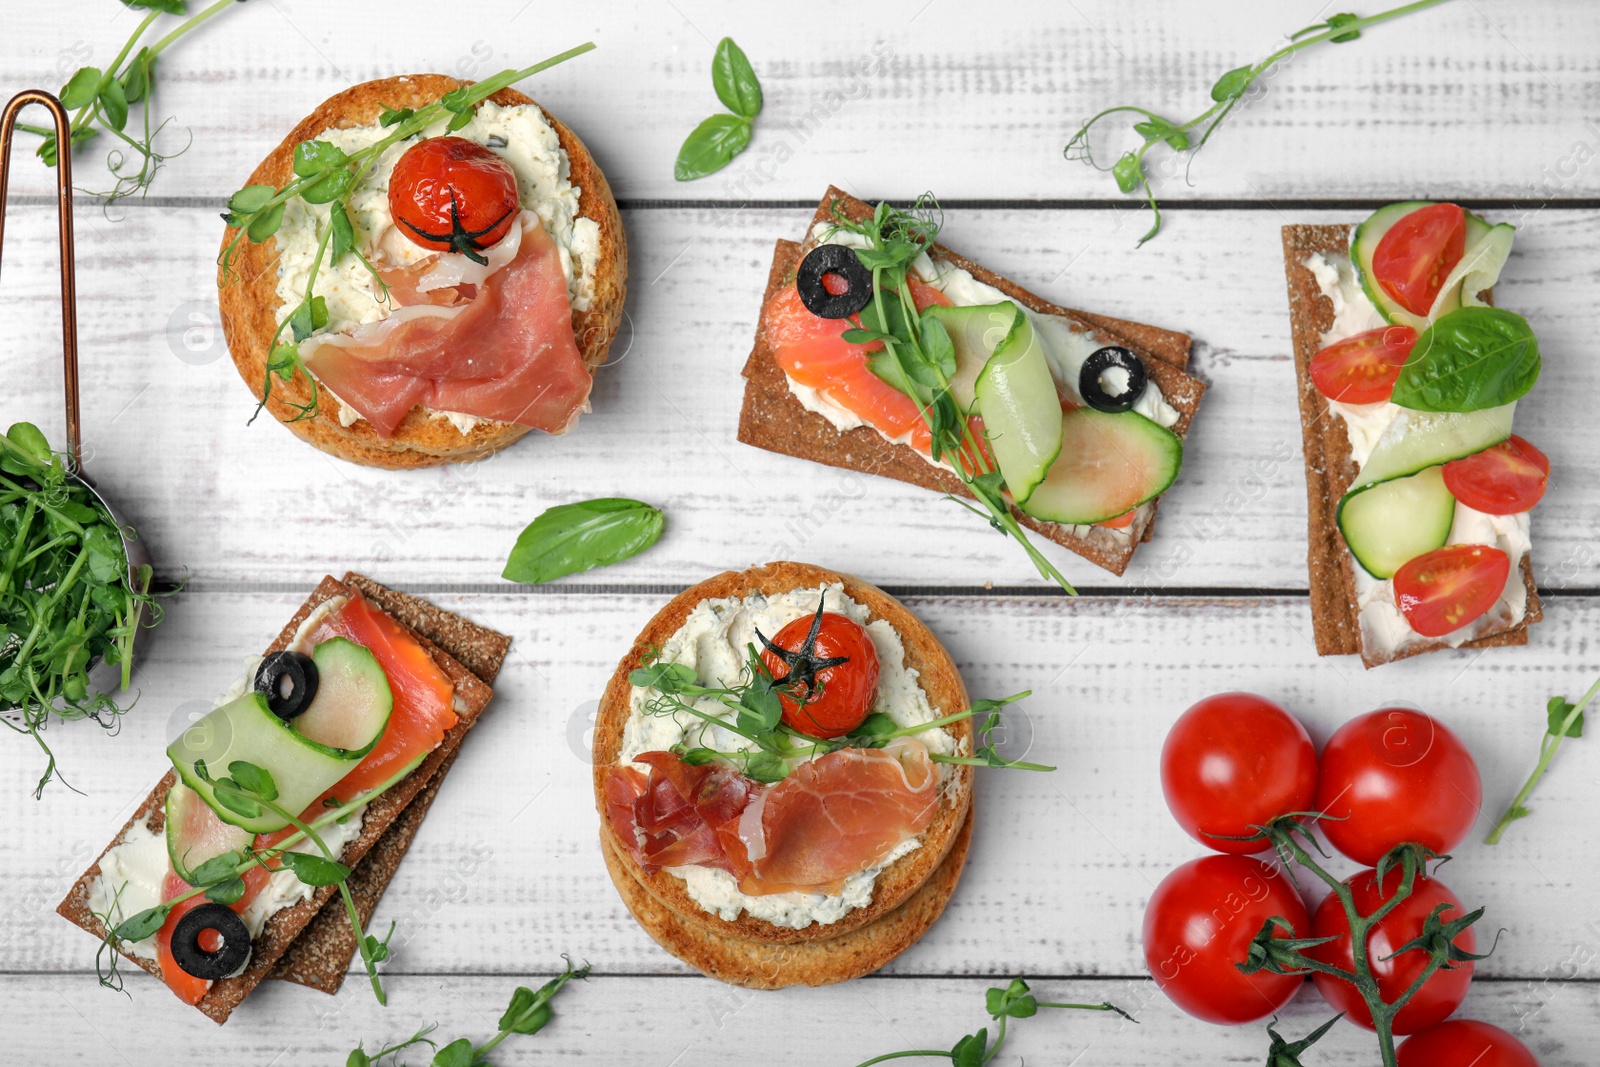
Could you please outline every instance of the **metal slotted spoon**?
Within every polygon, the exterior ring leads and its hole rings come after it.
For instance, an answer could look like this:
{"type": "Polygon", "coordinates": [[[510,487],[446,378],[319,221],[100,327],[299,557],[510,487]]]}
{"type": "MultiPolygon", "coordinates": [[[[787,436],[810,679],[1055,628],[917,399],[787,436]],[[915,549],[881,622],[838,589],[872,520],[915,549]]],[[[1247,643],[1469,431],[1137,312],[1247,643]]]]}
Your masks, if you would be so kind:
{"type": "MultiPolygon", "coordinates": [[[[80,419],[74,242],[69,116],[60,101],[48,91],[24,90],[11,99],[0,114],[0,249],[3,249],[6,199],[8,194],[13,138],[19,113],[30,104],[41,104],[51,112],[57,139],[56,185],[59,229],[64,390],[70,476],[83,485],[118,526],[129,569],[129,588],[138,589],[137,570],[151,563],[145,547],[131,535],[132,528],[84,473],[83,466],[80,419]]],[[[121,666],[101,662],[91,671],[90,680],[98,688],[108,692],[120,687],[121,666]]],[[[148,607],[140,603],[130,661],[136,659],[148,629],[148,607]]]]}

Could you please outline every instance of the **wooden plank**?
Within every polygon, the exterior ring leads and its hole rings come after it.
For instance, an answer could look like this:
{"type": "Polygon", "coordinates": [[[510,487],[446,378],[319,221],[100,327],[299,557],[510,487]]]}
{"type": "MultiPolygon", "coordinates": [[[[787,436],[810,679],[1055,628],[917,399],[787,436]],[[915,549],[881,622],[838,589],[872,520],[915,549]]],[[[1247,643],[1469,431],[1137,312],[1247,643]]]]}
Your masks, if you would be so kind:
{"type": "MultiPolygon", "coordinates": [[[[247,426],[252,401],[226,356],[216,324],[211,260],[221,224],[207,209],[136,211],[117,224],[86,211],[79,239],[85,419],[93,471],[144,532],[166,577],[187,574],[202,587],[310,582],[329,569],[376,568],[408,582],[495,584],[517,532],[547,505],[614,493],[645,498],[667,508],[668,535],[644,557],[581,581],[686,584],[715,569],[798,555],[902,585],[1040,584],[1022,553],[937,494],[765,453],[735,442],[743,360],[749,350],[772,238],[801,231],[807,209],[628,211],[634,287],[616,363],[600,370],[591,413],[565,438],[532,437],[482,465],[393,474],[332,461],[266,421],[247,426]]],[[[1183,329],[1197,336],[1194,370],[1212,385],[1191,437],[1184,475],[1164,501],[1155,541],[1142,547],[1120,585],[1135,589],[1216,587],[1305,588],[1304,482],[1275,210],[1190,212],[1183,236],[1136,252],[1126,224],[1109,211],[958,210],[947,217],[949,243],[1060,302],[1183,329]]],[[[1537,575],[1546,588],[1600,586],[1590,520],[1600,502],[1595,453],[1583,435],[1554,429],[1588,425],[1600,367],[1591,357],[1592,250],[1600,240],[1600,211],[1546,211],[1525,221],[1497,296],[1535,323],[1547,358],[1542,384],[1521,406],[1518,429],[1552,456],[1553,487],[1535,517],[1537,575]]],[[[0,419],[34,418],[61,439],[51,219],[43,207],[14,209],[0,313],[13,371],[0,419]]],[[[1117,578],[1045,546],[1080,585],[1117,586],[1117,578]]],[[[1305,222],[1358,218],[1356,213],[1304,212],[1305,222]]]]}
{"type": "MultiPolygon", "coordinates": [[[[974,598],[912,598],[910,603],[950,648],[975,698],[1032,689],[1006,750],[1061,767],[1052,774],[985,771],[977,788],[978,827],[966,875],[944,918],[890,972],[938,975],[1032,973],[1123,975],[1142,973],[1138,934],[1145,900],[1166,871],[1201,852],[1165,812],[1156,773],[1161,737],[1179,712],[1204,695],[1233,688],[1261,692],[1295,710],[1319,743],[1349,717],[1386,703],[1416,701],[1455,728],[1475,753],[1483,773],[1486,816],[1443,875],[1463,899],[1489,908],[1485,928],[1506,931],[1480,972],[1536,980],[1600,930],[1588,928],[1600,833],[1592,821],[1562,816],[1595,804],[1594,750],[1570,744],[1534,799],[1535,813],[1492,849],[1479,843],[1535,760],[1547,693],[1577,694],[1600,670],[1593,634],[1600,625],[1600,598],[1555,599],[1529,648],[1428,656],[1364,673],[1353,660],[1314,657],[1305,600],[974,598]]],[[[608,969],[659,974],[682,970],[637,928],[616,897],[598,854],[585,734],[601,689],[623,650],[665,598],[659,595],[492,596],[433,593],[439,604],[515,636],[492,706],[472,735],[377,915],[401,925],[393,967],[404,973],[511,972],[579,950],[608,969]]],[[[139,700],[114,739],[83,723],[51,730],[64,772],[84,796],[54,790],[38,804],[28,794],[38,761],[23,742],[9,739],[0,785],[12,861],[0,889],[0,969],[80,973],[92,965],[94,942],[49,909],[162,771],[162,749],[302,599],[299,591],[271,594],[190,594],[175,602],[138,676],[139,700]]],[[[1573,974],[1600,978],[1593,953],[1573,974]]]]}
{"type": "MultiPolygon", "coordinates": [[[[866,979],[833,988],[754,992],[719,985],[707,979],[598,975],[561,992],[552,1024],[533,1037],[511,1036],[496,1053],[496,1063],[539,1063],[586,1059],[623,1067],[662,1067],[667,1064],[744,1065],[759,1053],[760,1062],[850,1065],[880,1053],[909,1048],[944,1048],[990,1021],[983,1011],[983,993],[996,979],[866,979]]],[[[157,988],[137,988],[131,1000],[95,988],[89,975],[0,975],[0,991],[9,1007],[8,1046],[18,1061],[68,1064],[113,1062],[130,1067],[169,1065],[174,1048],[200,1047],[263,1064],[340,1064],[359,1040],[370,1053],[434,1021],[441,1044],[461,1036],[480,1042],[493,1035],[498,1016],[517,984],[539,985],[553,961],[535,955],[507,976],[436,975],[389,978],[390,1007],[380,1008],[362,983],[350,982],[337,997],[271,982],[219,1032],[157,988]]],[[[1265,1024],[1217,1028],[1181,1014],[1148,981],[1038,979],[1033,988],[1057,1001],[1089,1003],[1111,1001],[1137,1014],[1138,1026],[1110,1014],[1052,1011],[1012,1023],[1001,1062],[1072,1064],[1260,1063],[1267,1047],[1265,1024]]],[[[1579,1050],[1591,1042],[1600,989],[1585,983],[1479,983],[1475,982],[1459,1015],[1487,1020],[1518,1034],[1546,1065],[1584,1062],[1579,1050]]],[[[1340,1023],[1316,1047],[1307,1061],[1334,1067],[1370,1067],[1377,1059],[1372,1034],[1340,1023]]],[[[1331,1013],[1309,987],[1282,1012],[1278,1030],[1292,1040],[1311,1030],[1331,1013]]]]}
{"type": "MultiPolygon", "coordinates": [[[[1199,19],[1179,0],[1134,5],[1105,0],[1015,2],[967,19],[957,9],[912,3],[865,8],[833,1],[728,13],[707,0],[647,5],[621,18],[597,18],[589,8],[497,0],[473,5],[474,18],[442,27],[429,0],[394,0],[378,21],[362,6],[285,1],[234,9],[163,55],[156,116],[175,116],[168,145],[193,148],[170,159],[155,188],[158,195],[221,199],[243,182],[261,156],[321,100],[357,81],[426,70],[478,78],[593,38],[599,51],[528,81],[524,88],[580,131],[623,198],[696,197],[738,201],[813,197],[831,180],[864,195],[911,195],[931,185],[944,197],[1120,198],[1108,176],[1062,159],[1062,146],[1080,122],[1106,106],[1135,103],[1183,119],[1201,112],[1217,76],[1278,48],[1286,34],[1327,14],[1313,5],[1269,12],[1245,0],[1213,3],[1199,19]],[[766,90],[766,107],[751,149],[722,174],[690,185],[671,180],[672,161],[682,137],[717,106],[708,77],[713,41],[734,35],[752,57],[766,90]]],[[[1596,195],[1600,172],[1585,163],[1600,147],[1593,106],[1600,63],[1589,44],[1600,30],[1600,12],[1593,5],[1477,0],[1372,29],[1350,47],[1310,49],[1280,66],[1187,171],[1162,164],[1162,189],[1176,198],[1392,197],[1418,194],[1526,199],[1596,195]]],[[[59,84],[79,64],[109,62],[136,18],[97,0],[10,11],[0,57],[0,92],[59,84]]],[[[85,188],[101,188],[104,139],[79,171],[85,188]]],[[[1108,162],[1130,144],[1125,126],[1110,128],[1101,148],[1108,162]]],[[[32,166],[18,176],[19,190],[43,192],[48,180],[32,166]]]]}

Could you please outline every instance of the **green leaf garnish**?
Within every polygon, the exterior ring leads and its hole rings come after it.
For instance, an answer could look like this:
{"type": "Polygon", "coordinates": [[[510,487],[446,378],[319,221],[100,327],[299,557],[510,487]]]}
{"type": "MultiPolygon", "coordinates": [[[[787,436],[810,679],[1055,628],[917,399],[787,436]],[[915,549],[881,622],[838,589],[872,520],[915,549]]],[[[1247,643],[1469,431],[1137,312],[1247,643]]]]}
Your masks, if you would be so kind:
{"type": "Polygon", "coordinates": [[[690,133],[681,146],[674,165],[674,178],[680,182],[698,179],[721,170],[749,145],[753,131],[753,122],[762,109],[764,101],[760,83],[746,55],[731,38],[725,37],[717,45],[713,60],[712,76],[715,93],[732,114],[718,114],[705,119],[690,133]]]}
{"type": "Polygon", "coordinates": [[[502,577],[522,584],[538,584],[598,567],[612,565],[632,557],[653,545],[664,531],[665,521],[662,511],[638,501],[622,498],[604,498],[548,508],[523,530],[508,557],[502,577]]]}
{"type": "Polygon", "coordinates": [[[1532,793],[1549,768],[1564,740],[1569,737],[1580,738],[1583,732],[1585,710],[1600,692],[1600,680],[1597,680],[1575,705],[1559,695],[1550,697],[1546,707],[1546,731],[1541,739],[1539,756],[1535,767],[1487,838],[1485,843],[1494,844],[1499,841],[1510,824],[1526,817],[1533,813],[1527,804],[1532,793]]]}
{"type": "Polygon", "coordinates": [[[717,46],[714,56],[712,70],[713,86],[718,98],[734,115],[753,121],[761,111],[763,104],[762,90],[752,66],[742,49],[729,37],[724,37],[717,46]]]}

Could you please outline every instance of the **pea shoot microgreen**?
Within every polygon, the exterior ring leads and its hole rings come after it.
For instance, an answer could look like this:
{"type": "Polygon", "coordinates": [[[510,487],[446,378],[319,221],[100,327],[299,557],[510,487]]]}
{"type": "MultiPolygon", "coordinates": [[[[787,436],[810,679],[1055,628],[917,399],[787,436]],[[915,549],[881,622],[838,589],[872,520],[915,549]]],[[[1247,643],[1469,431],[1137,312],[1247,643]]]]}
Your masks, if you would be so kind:
{"type": "Polygon", "coordinates": [[[479,1046],[466,1037],[441,1045],[430,1036],[437,1031],[437,1024],[426,1025],[406,1039],[369,1054],[361,1043],[348,1054],[345,1067],[384,1067],[383,1061],[387,1060],[389,1067],[399,1067],[399,1053],[425,1044],[432,1050],[431,1067],[487,1067],[489,1053],[512,1034],[534,1035],[553,1019],[552,1001],[567,983],[574,979],[586,979],[590,971],[589,964],[574,968],[570,958],[564,956],[566,969],[536,990],[518,986],[498,1022],[496,1034],[479,1046]]]}
{"type": "Polygon", "coordinates": [[[982,1067],[998,1055],[1006,1039],[1009,1020],[1031,1018],[1042,1008],[1110,1012],[1137,1023],[1131,1014],[1108,1002],[1096,1004],[1039,1001],[1023,978],[1015,978],[1006,987],[990,987],[985,993],[985,1008],[995,1026],[992,1044],[988,1026],[962,1037],[949,1049],[919,1049],[883,1054],[864,1061],[857,1067],[867,1067],[895,1059],[924,1057],[949,1059],[954,1067],[982,1067]]]}
{"type": "Polygon", "coordinates": [[[950,385],[956,373],[955,346],[942,322],[918,312],[907,279],[913,263],[932,248],[943,223],[942,211],[931,193],[920,196],[907,211],[880,202],[870,217],[860,222],[847,217],[836,203],[830,233],[844,231],[865,239],[869,246],[857,250],[858,259],[872,272],[873,298],[842,334],[851,343],[881,342],[884,348],[869,360],[872,372],[916,402],[929,429],[933,461],[945,463],[980,507],[954,495],[948,498],[978,514],[997,531],[1015,540],[1024,549],[1040,576],[1056,583],[1069,595],[1076,595],[1071,584],[1031,541],[1010,508],[1003,475],[956,402],[950,385]]]}
{"type": "Polygon", "coordinates": [[[730,37],[724,37],[716,47],[712,67],[713,87],[719,99],[732,113],[720,113],[703,120],[687,137],[680,148],[674,167],[674,179],[681,182],[704,177],[722,169],[747,147],[752,137],[754,121],[762,109],[764,100],[760,83],[746,55],[730,37]]]}
{"type": "MultiPolygon", "coordinates": [[[[73,73],[57,95],[71,115],[68,140],[73,151],[105,132],[121,143],[107,154],[107,165],[115,184],[108,190],[95,194],[110,203],[135,193],[146,194],[160,168],[172,154],[159,151],[154,143],[172,119],[152,123],[151,111],[157,58],[174,42],[240,0],[218,0],[178,24],[153,43],[135,48],[162,14],[186,15],[188,0],[121,0],[126,7],[147,12],[106,70],[86,65],[73,73]],[[142,115],[142,132],[129,132],[129,119],[136,106],[142,115]]],[[[60,151],[53,128],[19,123],[18,128],[42,137],[36,153],[48,166],[55,166],[60,151]]]]}
{"type": "Polygon", "coordinates": [[[254,421],[271,397],[275,380],[287,384],[301,373],[310,390],[306,401],[283,400],[292,413],[288,423],[313,418],[319,405],[319,385],[300,359],[299,344],[330,321],[325,298],[316,293],[316,283],[323,268],[335,268],[349,255],[373,276],[378,286],[380,302],[388,302],[388,288],[363,250],[350,213],[349,199],[388,147],[417,136],[447,117],[446,132],[458,131],[470,122],[479,103],[510,85],[596,48],[590,41],[520,70],[506,70],[479,82],[454,88],[432,104],[413,109],[383,109],[379,124],[390,132],[374,143],[349,153],[329,141],[311,140],[297,144],[293,157],[293,178],[282,186],[248,185],[233,193],[222,216],[232,232],[218,259],[224,284],[235,281],[234,267],[244,244],[261,244],[278,234],[289,202],[299,200],[318,218],[317,244],[301,298],[280,320],[269,344],[261,396],[250,421],[254,421]],[[325,217],[317,210],[326,204],[325,217]]]}
{"type": "Polygon", "coordinates": [[[1440,4],[1446,0],[1419,0],[1369,17],[1341,12],[1289,35],[1288,43],[1259,61],[1227,71],[1210,88],[1211,105],[1192,119],[1179,122],[1140,106],[1122,105],[1105,109],[1087,120],[1073,135],[1063,150],[1065,158],[1111,173],[1121,193],[1143,192],[1154,217],[1150,229],[1138,240],[1140,245],[1159,234],[1162,223],[1160,208],[1146,165],[1146,154],[1162,144],[1177,153],[1189,153],[1189,163],[1260,77],[1277,63],[1301,50],[1323,43],[1341,44],[1356,40],[1366,28],[1440,4]],[[1091,131],[1103,120],[1121,113],[1136,117],[1131,129],[1142,139],[1139,148],[1122,153],[1109,167],[1097,163],[1090,142],[1091,131]]]}
{"type": "Polygon", "coordinates": [[[1547,703],[1546,712],[1547,729],[1541,740],[1539,759],[1533,771],[1518,792],[1486,840],[1488,844],[1497,844],[1510,824],[1531,814],[1533,810],[1526,806],[1530,796],[1549,768],[1565,738],[1583,736],[1585,710],[1600,692],[1600,680],[1597,680],[1575,705],[1562,696],[1552,696],[1547,703]]]}
{"type": "Polygon", "coordinates": [[[131,575],[119,525],[71,469],[70,459],[53,451],[43,433],[31,423],[16,423],[0,439],[0,723],[34,739],[47,763],[33,793],[37,799],[58,771],[54,755],[42,734],[52,720],[90,720],[114,733],[122,710],[108,693],[91,691],[90,670],[101,662],[121,667],[120,688],[125,691],[131,683],[132,646],[140,626],[154,627],[162,618],[161,594],[153,593],[151,569],[144,565],[131,575]]]}
{"type": "Polygon", "coordinates": [[[124,919],[119,913],[120,888],[106,914],[96,914],[106,931],[95,960],[100,985],[125,993],[118,967],[121,946],[146,939],[159,931],[176,905],[200,895],[221,904],[234,904],[246,890],[242,876],[256,866],[274,873],[287,869],[304,884],[315,887],[337,886],[378,1003],[388,1003],[376,967],[387,958],[395,924],[381,940],[364,930],[347,882],[352,870],[338,861],[317,831],[333,822],[340,822],[405,779],[410,771],[405,769],[369,791],[343,802],[324,806],[325,810],[310,822],[277,804],[278,792],[272,774],[266,769],[246,761],[231,761],[227,776],[215,777],[202,761],[195,762],[196,775],[209,784],[218,803],[241,816],[254,818],[269,810],[286,820],[295,831],[268,848],[247,847],[208,859],[190,869],[180,862],[177,872],[192,888],[124,919]],[[310,841],[320,854],[294,851],[294,845],[310,841]]]}

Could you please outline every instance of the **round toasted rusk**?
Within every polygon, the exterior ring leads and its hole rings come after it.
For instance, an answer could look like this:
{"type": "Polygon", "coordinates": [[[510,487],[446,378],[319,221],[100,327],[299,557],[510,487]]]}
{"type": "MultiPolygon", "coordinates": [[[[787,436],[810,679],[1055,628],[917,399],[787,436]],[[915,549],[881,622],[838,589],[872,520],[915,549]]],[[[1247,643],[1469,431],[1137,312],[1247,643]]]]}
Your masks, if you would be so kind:
{"type": "MultiPolygon", "coordinates": [[[[390,438],[384,440],[365,420],[342,426],[339,401],[322,391],[315,416],[293,422],[293,404],[308,404],[311,391],[300,374],[290,383],[275,379],[266,410],[301,438],[330,454],[361,464],[396,469],[423,467],[484,458],[528,434],[528,426],[485,420],[463,434],[447,420],[430,417],[420,406],[408,413],[390,438]]],[[[617,208],[607,180],[580,139],[546,110],[544,115],[568,157],[572,184],[580,189],[578,214],[598,223],[600,254],[594,278],[594,297],[588,310],[572,312],[575,338],[591,373],[605,361],[622,318],[627,272],[626,240],[617,208]]],[[[278,327],[278,254],[275,236],[260,244],[241,241],[232,279],[219,278],[219,303],[226,340],[237,370],[258,400],[262,394],[270,343],[278,327]]],[[[294,146],[329,129],[375,124],[384,108],[424,107],[464,83],[445,75],[423,74],[383,79],[356,85],[330,98],[297,125],[252,173],[246,184],[282,185],[292,179],[294,146]]],[[[533,104],[532,99],[509,87],[488,98],[503,106],[533,104]]],[[[223,238],[224,248],[236,232],[228,227],[223,238]]]]}
{"type": "MultiPolygon", "coordinates": [[[[647,875],[617,838],[604,815],[604,783],[621,750],[624,727],[631,713],[629,673],[640,665],[648,649],[661,646],[683,625],[692,609],[704,600],[770,594],[840,582],[846,595],[867,608],[872,619],[885,619],[901,637],[907,666],[916,670],[934,711],[942,717],[969,707],[966,689],[948,653],[929,629],[895,598],[856,578],[803,563],[776,562],[742,572],[724,572],[681,593],[654,616],[619,664],[601,700],[594,733],[594,781],[603,845],[614,882],[641,923],[666,949],[712,976],[762,988],[840,981],[880,967],[917,939],[938,915],[956,884],[965,855],[971,805],[973,768],[953,765],[938,809],[920,847],[895,861],[877,876],[870,905],[852,910],[835,923],[791,929],[743,914],[731,922],[704,910],[689,896],[681,879],[663,870],[647,875]],[[787,959],[795,963],[794,974],[767,975],[760,960],[787,959]]],[[[972,751],[973,725],[967,719],[947,728],[968,754],[972,751]]]]}

